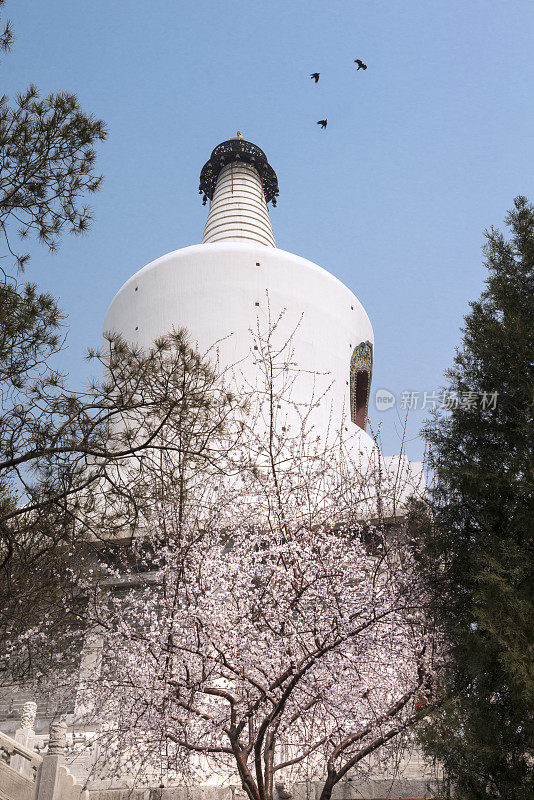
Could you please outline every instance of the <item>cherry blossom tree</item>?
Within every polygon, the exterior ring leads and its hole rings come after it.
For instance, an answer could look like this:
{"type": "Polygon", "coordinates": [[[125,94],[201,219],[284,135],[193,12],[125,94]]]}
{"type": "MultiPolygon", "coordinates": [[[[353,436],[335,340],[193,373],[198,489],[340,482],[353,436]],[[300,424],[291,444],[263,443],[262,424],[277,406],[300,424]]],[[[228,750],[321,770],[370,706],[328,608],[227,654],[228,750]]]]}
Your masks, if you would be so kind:
{"type": "Polygon", "coordinates": [[[330,800],[334,786],[351,771],[363,772],[387,759],[414,725],[438,702],[436,645],[425,610],[427,601],[402,525],[385,526],[380,513],[385,501],[375,475],[383,475],[378,454],[374,463],[353,462],[350,445],[339,435],[318,438],[313,435],[313,406],[328,397],[312,398],[308,409],[296,408],[290,397],[295,379],[290,341],[276,346],[277,322],[264,337],[258,335],[254,351],[264,389],[253,388],[242,423],[243,435],[226,468],[200,473],[183,460],[178,467],[173,460],[173,481],[164,479],[169,466],[162,454],[158,489],[144,507],[145,522],[132,547],[150,563],[142,575],[126,561],[107,574],[107,588],[86,582],[88,625],[96,625],[103,644],[100,670],[86,677],[79,691],[86,724],[98,724],[101,760],[109,774],[133,773],[152,781],[156,775],[201,782],[214,775],[222,782],[238,779],[250,800],[270,800],[283,785],[305,778],[322,782],[321,800],[330,800]]]}
{"type": "Polygon", "coordinates": [[[55,660],[60,654],[64,663],[79,660],[80,632],[88,625],[83,608],[83,583],[110,559],[121,559],[134,531],[142,531],[146,518],[145,511],[159,494],[163,475],[168,484],[184,486],[186,462],[189,476],[199,471],[204,476],[223,467],[240,432],[231,419],[240,402],[225,389],[212,367],[191,345],[183,329],[160,338],[147,352],[131,346],[113,333],[106,338],[103,352],[91,354],[105,369],[104,379],[81,392],[69,391],[55,371],[32,363],[31,354],[20,353],[20,363],[28,365],[32,380],[2,395],[6,407],[0,415],[0,484],[11,491],[0,496],[0,685],[9,687],[26,680],[55,675],[55,660]]]}

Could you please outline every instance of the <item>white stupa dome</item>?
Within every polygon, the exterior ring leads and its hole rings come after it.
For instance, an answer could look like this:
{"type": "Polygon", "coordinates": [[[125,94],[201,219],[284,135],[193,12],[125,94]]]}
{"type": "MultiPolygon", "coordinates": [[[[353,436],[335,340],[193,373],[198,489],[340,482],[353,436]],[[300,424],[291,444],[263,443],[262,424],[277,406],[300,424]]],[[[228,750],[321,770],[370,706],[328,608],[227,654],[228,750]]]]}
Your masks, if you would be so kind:
{"type": "Polygon", "coordinates": [[[276,335],[281,343],[291,338],[291,365],[299,372],[292,389],[292,402],[304,406],[314,400],[317,405],[313,413],[313,427],[318,434],[342,426],[358,451],[369,454],[376,446],[365,430],[373,356],[373,331],[368,316],[355,295],[335,277],[316,263],[277,248],[266,203],[276,201],[278,181],[263,152],[253,144],[237,137],[217,146],[202,171],[200,191],[211,201],[202,244],[186,247],[162,256],[135,273],[116,294],[105,317],[104,330],[120,333],[127,341],[148,348],[156,338],[178,328],[185,328],[201,353],[208,353],[223,368],[231,367],[237,385],[254,386],[258,376],[254,361],[253,332],[264,330],[278,319],[276,335]]]}

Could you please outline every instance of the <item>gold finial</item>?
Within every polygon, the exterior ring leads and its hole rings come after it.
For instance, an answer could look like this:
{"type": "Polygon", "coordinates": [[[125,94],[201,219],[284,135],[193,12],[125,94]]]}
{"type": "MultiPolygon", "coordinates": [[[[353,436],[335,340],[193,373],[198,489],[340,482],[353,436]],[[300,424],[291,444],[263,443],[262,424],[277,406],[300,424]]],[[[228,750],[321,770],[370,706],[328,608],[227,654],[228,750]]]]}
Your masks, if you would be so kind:
{"type": "Polygon", "coordinates": [[[238,135],[229,138],[234,139],[244,140],[244,138],[240,131],[238,129],[237,134],[238,135]]]}

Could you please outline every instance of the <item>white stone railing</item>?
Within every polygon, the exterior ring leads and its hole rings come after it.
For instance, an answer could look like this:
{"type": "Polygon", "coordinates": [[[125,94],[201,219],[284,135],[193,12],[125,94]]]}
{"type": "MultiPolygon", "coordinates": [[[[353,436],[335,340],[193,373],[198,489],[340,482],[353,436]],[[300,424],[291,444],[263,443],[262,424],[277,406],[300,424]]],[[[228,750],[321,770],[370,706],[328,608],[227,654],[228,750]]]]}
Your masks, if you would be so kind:
{"type": "Polygon", "coordinates": [[[37,782],[43,758],[34,751],[19,742],[0,732],[0,800],[35,800],[37,782]]]}
{"type": "Polygon", "coordinates": [[[66,726],[59,721],[51,724],[47,752],[42,756],[33,749],[35,734],[33,728],[36,707],[34,703],[29,703],[24,706],[20,728],[16,731],[15,740],[0,731],[0,800],[88,800],[88,791],[78,783],[64,763],[67,750],[66,726]]]}
{"type": "Polygon", "coordinates": [[[35,782],[39,767],[43,759],[39,754],[1,732],[0,733],[0,762],[5,765],[9,765],[10,768],[17,772],[23,772],[13,766],[13,760],[17,757],[29,768],[22,773],[35,782]]]}

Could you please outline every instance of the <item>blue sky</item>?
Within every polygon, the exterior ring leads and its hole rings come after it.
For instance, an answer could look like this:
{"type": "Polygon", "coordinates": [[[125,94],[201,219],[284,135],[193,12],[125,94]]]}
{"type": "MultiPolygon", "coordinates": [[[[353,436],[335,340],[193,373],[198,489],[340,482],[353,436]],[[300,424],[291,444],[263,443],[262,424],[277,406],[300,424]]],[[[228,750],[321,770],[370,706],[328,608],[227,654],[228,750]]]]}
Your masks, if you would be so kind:
{"type": "MultiPolygon", "coordinates": [[[[240,130],[265,151],[279,178],[280,199],[271,216],[278,246],[310,259],[332,272],[354,291],[367,310],[376,333],[373,390],[386,387],[400,399],[403,391],[431,391],[443,384],[443,372],[451,363],[469,301],[479,295],[485,275],[480,251],[484,228],[500,224],[517,193],[533,197],[533,64],[534,4],[531,0],[438,0],[246,1],[96,0],[92,2],[13,0],[4,8],[14,25],[17,41],[0,65],[3,89],[10,96],[33,81],[44,93],[67,89],[77,94],[84,109],[107,121],[111,137],[99,150],[99,167],[106,177],[102,191],[91,200],[96,220],[87,237],[65,239],[59,252],[51,255],[36,246],[26,276],[56,294],[69,318],[69,346],[59,360],[77,386],[87,381],[88,367],[82,356],[87,346],[99,345],[103,316],[115,292],[135,270],[168,251],[200,241],[206,212],[197,193],[199,172],[214,146],[240,130]],[[360,56],[369,66],[356,74],[353,59],[360,56]],[[328,129],[322,132],[314,122],[327,116],[328,129]],[[316,70],[322,74],[317,87],[307,76],[316,70]]],[[[380,413],[371,408],[373,422],[380,425],[386,453],[398,452],[399,417],[394,409],[380,413]]],[[[423,448],[417,434],[426,411],[409,413],[407,454],[419,459],[423,448]]]]}

